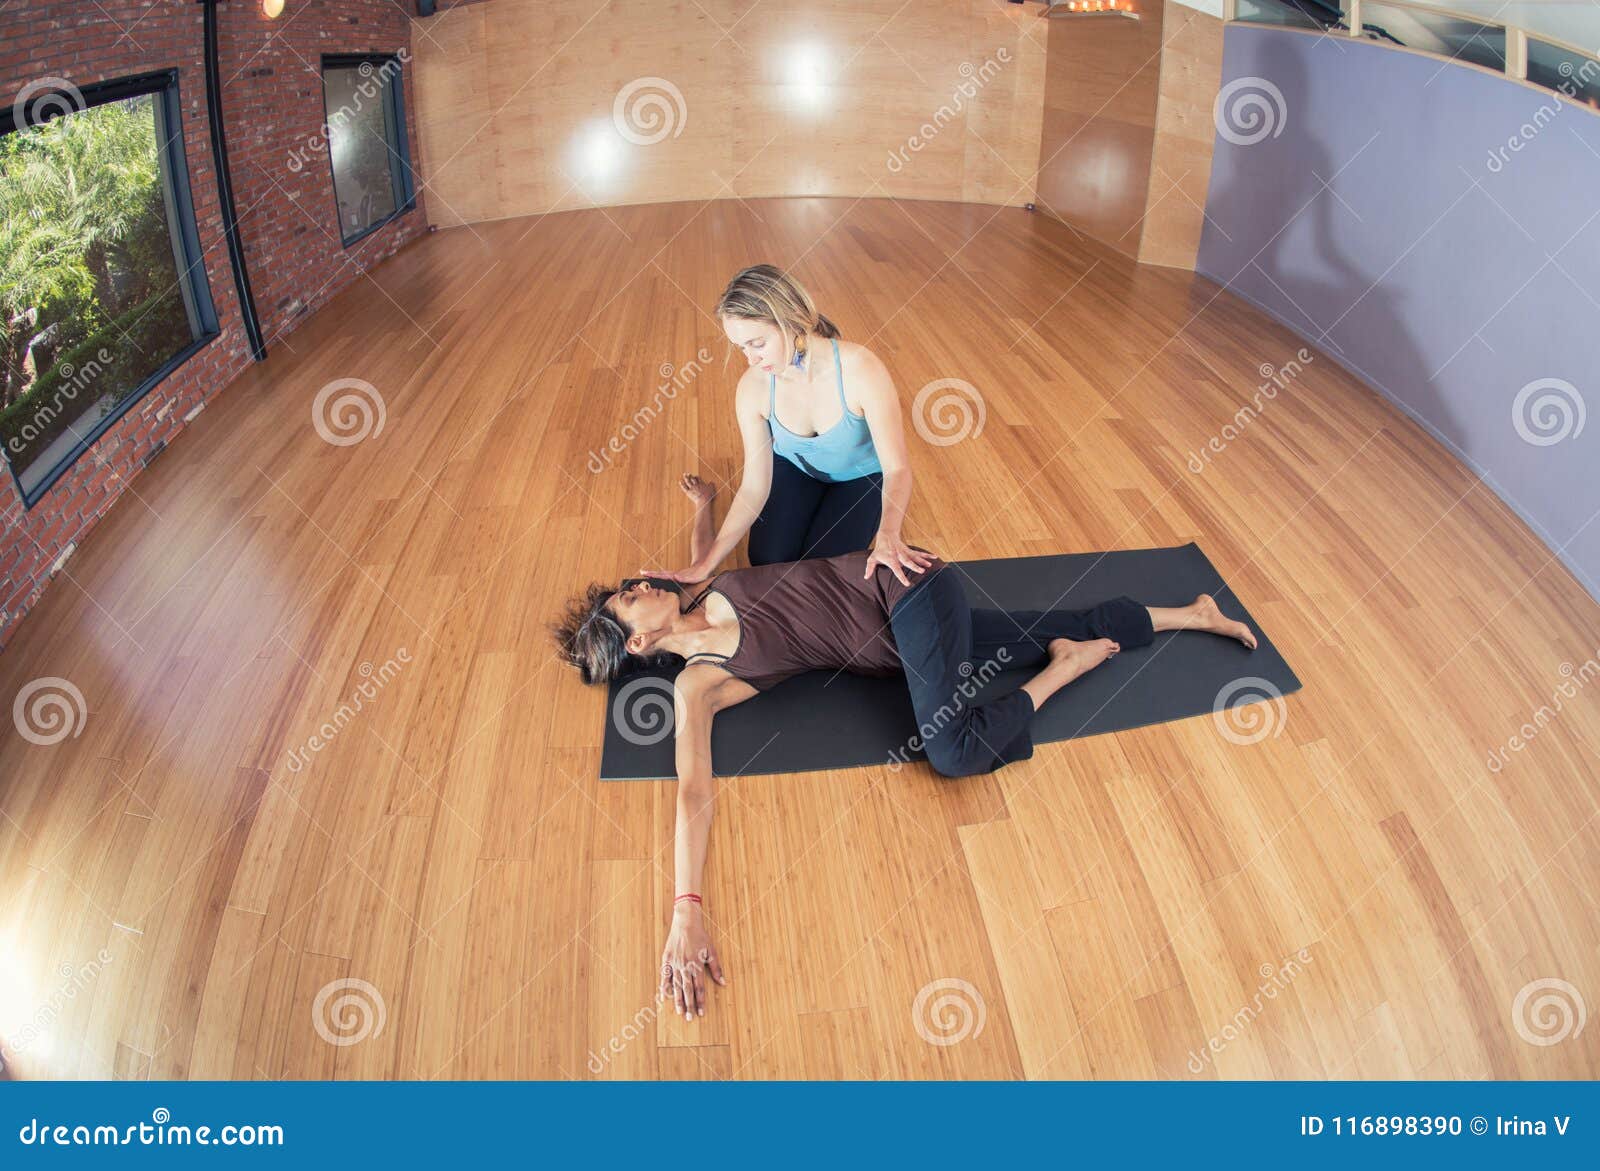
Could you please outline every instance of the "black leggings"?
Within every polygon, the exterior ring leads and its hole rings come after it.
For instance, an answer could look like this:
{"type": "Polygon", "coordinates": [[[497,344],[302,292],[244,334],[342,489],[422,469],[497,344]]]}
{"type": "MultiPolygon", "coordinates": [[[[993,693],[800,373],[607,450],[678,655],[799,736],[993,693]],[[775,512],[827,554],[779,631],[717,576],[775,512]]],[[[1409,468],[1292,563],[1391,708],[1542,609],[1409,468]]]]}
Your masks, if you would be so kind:
{"type": "Polygon", "coordinates": [[[837,483],[816,480],[787,459],[774,453],[772,484],[765,506],[749,532],[748,559],[755,566],[826,557],[869,548],[881,521],[882,476],[880,472],[837,483]]]}
{"type": "Polygon", "coordinates": [[[1127,597],[1113,598],[1091,608],[1074,610],[1016,611],[971,608],[956,574],[946,565],[922,579],[898,600],[889,620],[920,729],[911,746],[922,748],[935,771],[953,777],[993,771],[1005,764],[1031,757],[1034,749],[1028,726],[1035,712],[1030,695],[1019,688],[984,702],[974,702],[977,687],[971,678],[975,663],[980,665],[980,682],[1002,668],[1042,666],[1048,658],[1048,642],[1058,637],[1080,641],[1111,637],[1125,650],[1151,645],[1155,631],[1147,608],[1127,597]]]}

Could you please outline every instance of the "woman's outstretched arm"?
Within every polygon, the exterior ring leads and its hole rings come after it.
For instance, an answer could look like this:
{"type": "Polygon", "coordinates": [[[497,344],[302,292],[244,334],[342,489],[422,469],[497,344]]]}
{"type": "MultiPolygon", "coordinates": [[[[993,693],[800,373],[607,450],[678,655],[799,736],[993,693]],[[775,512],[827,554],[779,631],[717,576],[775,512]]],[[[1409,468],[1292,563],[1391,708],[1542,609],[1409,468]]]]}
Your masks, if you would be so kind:
{"type": "Polygon", "coordinates": [[[703,896],[703,878],[714,805],[715,786],[711,758],[711,727],[716,712],[756,693],[754,688],[709,664],[692,664],[679,673],[675,686],[677,796],[674,841],[675,886],[672,919],[661,962],[660,994],[688,1019],[704,1015],[708,994],[707,976],[721,986],[727,983],[720,960],[709,935],[703,902],[682,896],[703,896]]]}

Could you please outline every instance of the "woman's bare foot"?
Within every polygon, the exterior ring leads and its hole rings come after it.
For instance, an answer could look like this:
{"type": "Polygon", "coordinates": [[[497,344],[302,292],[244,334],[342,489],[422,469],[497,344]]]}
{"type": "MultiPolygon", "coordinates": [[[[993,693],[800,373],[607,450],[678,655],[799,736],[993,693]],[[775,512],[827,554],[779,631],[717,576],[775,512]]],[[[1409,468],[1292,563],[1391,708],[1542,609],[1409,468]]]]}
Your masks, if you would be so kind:
{"type": "Polygon", "coordinates": [[[1063,638],[1051,640],[1046,647],[1053,666],[1061,668],[1064,683],[1072,681],[1105,662],[1120,651],[1120,645],[1111,639],[1099,639],[1087,641],[1076,641],[1063,638]]]}
{"type": "Polygon", "coordinates": [[[1060,689],[1120,652],[1120,645],[1111,639],[1080,641],[1059,638],[1048,641],[1047,648],[1050,664],[1022,686],[1021,690],[1029,695],[1036,712],[1060,689]]]}
{"type": "Polygon", "coordinates": [[[1226,618],[1211,595],[1201,594],[1187,608],[1193,615],[1185,624],[1185,628],[1201,630],[1236,639],[1252,651],[1257,647],[1257,638],[1245,623],[1226,618]]]}
{"type": "Polygon", "coordinates": [[[684,473],[680,480],[680,488],[697,506],[704,507],[710,505],[716,496],[717,490],[715,485],[692,473],[684,473]]]}

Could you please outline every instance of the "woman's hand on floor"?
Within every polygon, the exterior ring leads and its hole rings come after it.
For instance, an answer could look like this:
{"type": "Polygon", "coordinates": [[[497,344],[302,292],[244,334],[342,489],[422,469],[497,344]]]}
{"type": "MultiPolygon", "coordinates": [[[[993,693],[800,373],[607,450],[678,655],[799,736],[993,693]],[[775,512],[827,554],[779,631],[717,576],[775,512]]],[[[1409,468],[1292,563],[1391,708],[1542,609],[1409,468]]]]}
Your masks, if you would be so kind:
{"type": "Polygon", "coordinates": [[[704,1015],[709,991],[709,979],[724,987],[727,982],[721,964],[705,928],[699,906],[685,903],[676,908],[661,960],[660,999],[672,999],[676,1010],[688,1020],[704,1015]]]}
{"type": "Polygon", "coordinates": [[[903,586],[911,584],[906,572],[921,573],[935,560],[934,555],[909,547],[897,535],[879,532],[875,540],[866,562],[864,577],[869,579],[878,565],[887,566],[903,586]]]}

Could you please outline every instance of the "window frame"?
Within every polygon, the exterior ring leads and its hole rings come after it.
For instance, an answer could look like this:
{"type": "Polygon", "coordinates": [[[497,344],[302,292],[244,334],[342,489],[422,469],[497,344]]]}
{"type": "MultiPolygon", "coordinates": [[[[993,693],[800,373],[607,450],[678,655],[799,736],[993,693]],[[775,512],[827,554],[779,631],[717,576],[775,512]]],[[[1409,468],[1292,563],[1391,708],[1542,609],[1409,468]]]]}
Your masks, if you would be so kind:
{"type": "MultiPolygon", "coordinates": [[[[179,70],[171,68],[99,82],[78,89],[83,103],[75,106],[75,113],[134,97],[153,95],[156,103],[157,155],[163,178],[163,199],[178,272],[179,289],[191,316],[191,328],[198,324],[198,335],[134,386],[113,413],[102,417],[30,491],[26,489],[9,452],[0,455],[26,511],[31,510],[104,434],[157,387],[221,334],[195,214],[184,140],[179,70]],[[166,133],[166,142],[158,140],[163,129],[166,133]]],[[[41,109],[51,111],[48,94],[38,96],[20,112],[10,107],[0,109],[0,136],[50,120],[38,117],[41,109]]]]}
{"type": "Polygon", "coordinates": [[[328,69],[359,68],[362,64],[372,65],[374,73],[393,64],[393,78],[385,91],[383,106],[386,132],[392,131],[394,138],[389,150],[389,168],[395,207],[392,212],[352,235],[345,235],[333,162],[331,129],[323,134],[325,150],[327,154],[336,223],[342,245],[346,250],[416,208],[415,175],[410,153],[404,101],[404,60],[399,52],[368,53],[322,54],[320,61],[322,100],[322,124],[326,131],[329,116],[326,85],[328,69]]]}

